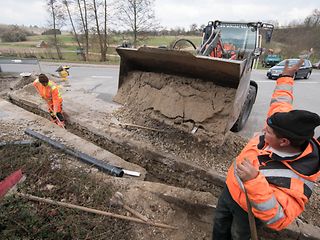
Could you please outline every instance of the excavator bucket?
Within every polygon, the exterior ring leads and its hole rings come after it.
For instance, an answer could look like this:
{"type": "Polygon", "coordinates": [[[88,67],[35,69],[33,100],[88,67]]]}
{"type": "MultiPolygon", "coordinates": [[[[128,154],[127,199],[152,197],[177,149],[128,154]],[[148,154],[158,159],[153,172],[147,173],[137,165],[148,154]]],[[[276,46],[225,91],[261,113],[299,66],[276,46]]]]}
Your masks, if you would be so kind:
{"type": "Polygon", "coordinates": [[[198,79],[205,81],[211,82],[217,85],[232,88],[238,88],[244,64],[242,61],[232,61],[224,59],[206,57],[204,56],[196,56],[188,52],[157,48],[142,47],[138,49],[122,48],[117,48],[117,52],[121,58],[119,82],[118,88],[120,88],[122,84],[126,79],[129,72],[134,71],[140,71],[160,73],[198,79]]]}
{"type": "Polygon", "coordinates": [[[224,59],[201,56],[197,56],[185,51],[181,51],[157,48],[142,47],[138,49],[124,48],[117,48],[117,51],[121,58],[118,91],[113,101],[126,105],[131,108],[134,108],[140,112],[152,112],[151,116],[161,122],[177,127],[182,130],[195,134],[208,136],[219,135],[224,136],[227,131],[231,128],[239,114],[242,105],[245,99],[243,92],[249,85],[248,79],[244,80],[246,61],[224,59]]]}

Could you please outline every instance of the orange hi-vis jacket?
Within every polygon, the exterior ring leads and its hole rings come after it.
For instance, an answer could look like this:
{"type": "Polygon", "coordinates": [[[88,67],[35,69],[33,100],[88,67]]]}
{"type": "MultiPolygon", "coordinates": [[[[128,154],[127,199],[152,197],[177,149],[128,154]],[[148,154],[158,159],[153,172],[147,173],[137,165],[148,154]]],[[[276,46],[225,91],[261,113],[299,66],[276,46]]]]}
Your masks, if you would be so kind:
{"type": "Polygon", "coordinates": [[[45,99],[48,105],[49,111],[57,112],[61,112],[62,110],[62,101],[63,101],[60,93],[58,87],[53,81],[49,80],[47,86],[43,86],[39,81],[39,79],[36,79],[33,83],[33,84],[43,99],[45,99]]]}
{"type": "MultiPolygon", "coordinates": [[[[320,152],[320,145],[317,140],[311,139],[303,152],[293,157],[281,157],[265,149],[267,146],[264,141],[264,135],[257,135],[251,139],[242,151],[236,158],[228,171],[226,183],[233,199],[246,211],[248,212],[244,190],[246,190],[252,206],[252,210],[255,216],[261,220],[269,227],[276,230],[280,230],[288,226],[296,217],[302,213],[307,202],[311,195],[314,184],[320,174],[319,170],[320,152]],[[260,171],[257,177],[243,183],[236,173],[237,163],[241,163],[246,158],[260,171]]],[[[293,79],[289,77],[282,77],[277,80],[277,84],[272,97],[268,114],[268,117],[277,112],[284,112],[292,110],[293,94],[292,96],[293,79]]]]}

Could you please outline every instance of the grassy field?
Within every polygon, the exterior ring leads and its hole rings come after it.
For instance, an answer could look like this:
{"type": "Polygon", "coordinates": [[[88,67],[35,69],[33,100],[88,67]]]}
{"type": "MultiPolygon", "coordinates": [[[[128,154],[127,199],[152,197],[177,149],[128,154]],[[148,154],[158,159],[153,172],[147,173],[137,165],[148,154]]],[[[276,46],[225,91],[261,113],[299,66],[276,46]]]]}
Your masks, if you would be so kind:
{"type": "MultiPolygon", "coordinates": [[[[23,57],[36,57],[43,60],[50,61],[57,61],[58,57],[55,49],[50,47],[46,48],[40,48],[36,46],[42,41],[44,41],[50,45],[53,40],[53,36],[43,35],[36,35],[34,36],[29,36],[25,42],[0,42],[0,56],[23,57]]],[[[58,35],[58,41],[60,44],[63,57],[62,61],[81,62],[82,60],[81,56],[77,54],[76,49],[77,51],[78,46],[73,35],[69,34],[67,35],[58,35]]],[[[146,37],[138,40],[138,45],[141,46],[145,45],[150,46],[171,46],[177,39],[184,38],[191,40],[194,44],[198,46],[201,40],[201,36],[157,36],[153,37],[146,37]]],[[[130,42],[130,37],[126,36],[110,36],[108,40],[109,46],[107,52],[107,57],[108,59],[107,64],[119,64],[119,58],[115,50],[116,47],[121,45],[125,40],[130,42]]],[[[99,62],[99,48],[96,41],[90,41],[89,58],[89,62],[99,62]]]]}
{"type": "MultiPolygon", "coordinates": [[[[41,35],[29,36],[25,42],[0,42],[0,56],[23,57],[35,57],[42,60],[49,61],[59,61],[82,62],[81,55],[77,54],[77,50],[78,46],[73,34],[64,34],[62,35],[57,35],[63,57],[63,59],[59,60],[55,49],[51,47],[45,48],[40,48],[36,46],[42,41],[45,41],[50,46],[53,41],[53,36],[41,35]]],[[[161,46],[172,47],[173,43],[180,39],[187,39],[193,42],[197,46],[199,46],[201,41],[201,36],[148,36],[142,37],[138,40],[137,47],[146,45],[147,46],[152,46],[157,47],[161,46]]],[[[125,41],[132,42],[131,36],[121,35],[110,35],[108,40],[107,61],[103,64],[119,64],[120,59],[117,55],[115,48],[120,45],[125,41]]],[[[275,53],[279,53],[283,58],[296,56],[300,53],[298,48],[290,48],[284,43],[275,38],[270,44],[264,44],[264,48],[269,49],[273,49],[275,53]]],[[[90,39],[89,58],[89,63],[96,63],[100,61],[99,45],[97,39],[90,39]]],[[[183,47],[188,47],[188,51],[194,48],[188,43],[184,42],[183,47]]],[[[313,63],[317,58],[316,54],[311,59],[313,63]]]]}

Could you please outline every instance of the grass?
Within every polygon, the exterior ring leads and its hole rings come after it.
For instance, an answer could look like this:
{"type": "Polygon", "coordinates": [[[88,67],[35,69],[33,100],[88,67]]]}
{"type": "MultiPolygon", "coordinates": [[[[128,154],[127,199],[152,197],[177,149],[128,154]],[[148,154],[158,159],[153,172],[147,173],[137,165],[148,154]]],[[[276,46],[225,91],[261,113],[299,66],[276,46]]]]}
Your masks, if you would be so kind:
{"type": "Polygon", "coordinates": [[[179,39],[188,39],[192,41],[196,46],[199,46],[201,41],[201,37],[193,36],[158,36],[160,37],[156,37],[148,38],[142,42],[141,41],[142,45],[145,44],[149,46],[159,46],[164,45],[169,46],[179,39]]]}
{"type": "MultiPolygon", "coordinates": [[[[33,35],[35,36],[31,36],[27,37],[27,41],[31,41],[36,42],[34,41],[38,42],[42,40],[46,41],[50,41],[48,40],[53,39],[53,35],[33,35]]],[[[74,43],[75,41],[74,35],[57,35],[58,41],[62,42],[63,43],[74,43]]]]}
{"type": "MultiPolygon", "coordinates": [[[[75,160],[45,145],[40,146],[10,147],[0,148],[0,154],[3,161],[0,162],[0,177],[3,178],[21,167],[27,178],[23,185],[19,185],[19,191],[40,197],[49,198],[53,200],[69,202],[77,205],[81,205],[106,211],[110,211],[110,207],[107,203],[112,195],[116,190],[111,186],[105,184],[101,184],[103,180],[93,176],[82,168],[73,163],[75,160]]],[[[126,222],[119,221],[101,216],[82,212],[75,210],[37,202],[32,202],[19,197],[10,196],[5,198],[0,201],[0,239],[6,239],[10,240],[21,239],[94,239],[93,235],[105,234],[105,239],[112,235],[117,240],[121,235],[121,231],[130,231],[130,225],[126,222]],[[119,237],[114,233],[119,228],[119,237]]]]}

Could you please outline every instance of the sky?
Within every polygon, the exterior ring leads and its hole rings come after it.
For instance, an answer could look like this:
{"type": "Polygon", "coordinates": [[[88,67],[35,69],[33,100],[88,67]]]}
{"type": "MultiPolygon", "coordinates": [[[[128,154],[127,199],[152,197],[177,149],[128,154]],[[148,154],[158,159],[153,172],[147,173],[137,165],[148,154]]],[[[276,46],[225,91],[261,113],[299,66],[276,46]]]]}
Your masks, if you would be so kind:
{"type": "MultiPolygon", "coordinates": [[[[160,23],[160,25],[168,29],[178,27],[182,27],[189,29],[190,25],[194,23],[199,26],[213,20],[232,21],[266,21],[270,20],[277,21],[281,26],[286,25],[293,21],[303,21],[307,16],[311,14],[314,9],[320,9],[320,0],[293,0],[289,1],[285,0],[270,0],[266,1],[260,0],[181,0],[155,0],[155,14],[160,23]]],[[[47,27],[49,17],[46,11],[45,4],[46,0],[0,0],[0,24],[35,25],[42,27],[47,27]]]]}

